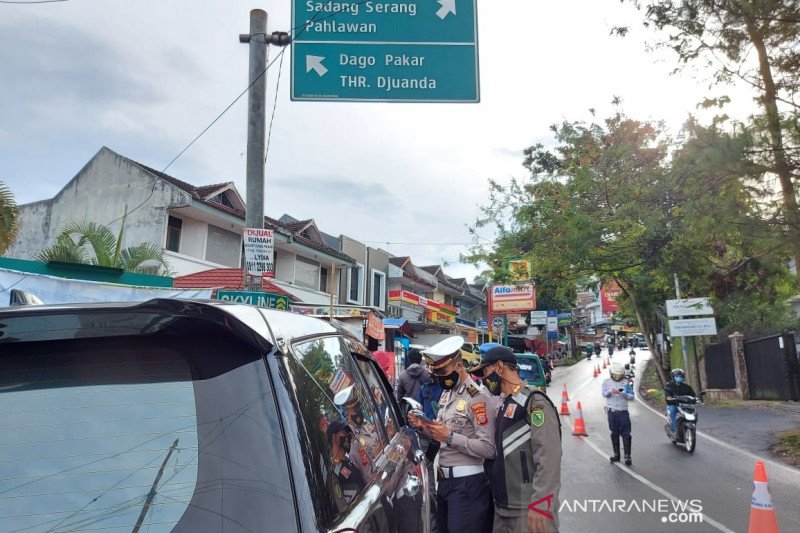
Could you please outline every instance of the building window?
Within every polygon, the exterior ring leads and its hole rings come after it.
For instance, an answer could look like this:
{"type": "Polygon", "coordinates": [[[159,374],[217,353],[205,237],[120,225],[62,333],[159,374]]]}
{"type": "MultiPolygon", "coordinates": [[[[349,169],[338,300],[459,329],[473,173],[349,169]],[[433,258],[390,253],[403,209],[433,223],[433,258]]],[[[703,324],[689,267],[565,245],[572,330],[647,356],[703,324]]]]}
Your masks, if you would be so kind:
{"type": "Polygon", "coordinates": [[[240,252],[242,244],[242,240],[240,235],[209,224],[208,227],[206,253],[205,260],[230,267],[238,267],[240,264],[240,252]]]}
{"type": "Polygon", "coordinates": [[[328,292],[327,288],[328,276],[328,269],[324,267],[320,267],[320,279],[319,290],[322,292],[328,292]]]}
{"type": "Polygon", "coordinates": [[[347,299],[348,303],[359,304],[363,303],[363,272],[364,268],[362,264],[358,264],[349,269],[347,299]]]}
{"type": "Polygon", "coordinates": [[[372,297],[371,305],[376,308],[383,310],[385,306],[385,285],[386,273],[374,269],[371,271],[372,275],[371,297],[372,297]]]}
{"type": "Polygon", "coordinates": [[[169,215],[168,218],[168,223],[166,245],[167,250],[175,252],[179,252],[181,231],[182,229],[182,219],[169,215]]]}
{"type": "Polygon", "coordinates": [[[315,290],[320,287],[320,265],[316,262],[296,255],[294,283],[300,286],[315,290]]]}
{"type": "Polygon", "coordinates": [[[223,193],[214,197],[212,200],[222,205],[231,209],[234,209],[234,207],[230,201],[225,193],[223,193]]]}

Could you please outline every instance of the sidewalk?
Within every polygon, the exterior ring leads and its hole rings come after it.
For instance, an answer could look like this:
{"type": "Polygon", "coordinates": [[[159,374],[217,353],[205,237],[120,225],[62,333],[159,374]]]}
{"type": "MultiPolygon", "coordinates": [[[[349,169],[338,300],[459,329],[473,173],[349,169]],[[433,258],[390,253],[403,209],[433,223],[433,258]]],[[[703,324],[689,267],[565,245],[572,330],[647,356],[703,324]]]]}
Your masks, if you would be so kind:
{"type": "MultiPolygon", "coordinates": [[[[711,402],[698,406],[698,431],[753,453],[766,457],[770,457],[800,469],[800,458],[786,457],[775,452],[774,448],[779,441],[778,432],[800,430],[800,402],[763,401],[759,400],[737,400],[731,401],[711,402]]],[[[643,355],[640,367],[643,375],[646,368],[651,362],[648,351],[639,352],[643,355]]],[[[662,412],[664,408],[651,403],[651,406],[662,412]]],[[[645,396],[641,394],[640,399],[644,400],[645,396]]]]}

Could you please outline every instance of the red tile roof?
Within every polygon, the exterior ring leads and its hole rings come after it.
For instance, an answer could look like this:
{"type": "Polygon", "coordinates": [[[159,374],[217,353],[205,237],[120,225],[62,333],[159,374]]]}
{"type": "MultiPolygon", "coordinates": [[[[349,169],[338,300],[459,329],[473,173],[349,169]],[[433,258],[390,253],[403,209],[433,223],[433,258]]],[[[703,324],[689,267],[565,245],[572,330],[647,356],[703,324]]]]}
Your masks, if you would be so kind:
{"type": "MultiPolygon", "coordinates": [[[[238,268],[217,268],[208,270],[174,278],[173,286],[176,288],[221,288],[233,290],[244,290],[245,286],[243,276],[242,269],[238,268]]],[[[274,284],[266,278],[262,280],[262,290],[273,293],[287,296],[294,301],[300,301],[297,297],[274,284]]]]}

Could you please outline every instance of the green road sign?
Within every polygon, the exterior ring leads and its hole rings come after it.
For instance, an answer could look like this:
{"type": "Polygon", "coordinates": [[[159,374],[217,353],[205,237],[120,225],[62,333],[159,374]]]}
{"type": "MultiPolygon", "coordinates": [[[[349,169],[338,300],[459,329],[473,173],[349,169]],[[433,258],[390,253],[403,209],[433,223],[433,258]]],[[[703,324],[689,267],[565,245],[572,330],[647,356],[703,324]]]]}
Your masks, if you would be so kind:
{"type": "Polygon", "coordinates": [[[288,296],[267,292],[247,291],[218,290],[216,300],[228,301],[267,308],[281,310],[289,310],[290,302],[288,296]]]}
{"type": "Polygon", "coordinates": [[[304,101],[336,100],[341,101],[445,102],[479,102],[479,83],[476,10],[476,0],[433,0],[355,1],[345,2],[304,0],[293,0],[293,20],[296,33],[293,46],[291,96],[293,100],[304,101]]]}

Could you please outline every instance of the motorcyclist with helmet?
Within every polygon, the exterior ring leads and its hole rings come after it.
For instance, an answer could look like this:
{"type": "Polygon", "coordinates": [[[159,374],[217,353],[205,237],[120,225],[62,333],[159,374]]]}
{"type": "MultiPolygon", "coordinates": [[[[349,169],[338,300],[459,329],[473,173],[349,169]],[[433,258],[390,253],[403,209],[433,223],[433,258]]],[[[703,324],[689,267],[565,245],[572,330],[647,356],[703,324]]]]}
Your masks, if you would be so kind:
{"type": "Polygon", "coordinates": [[[695,392],[692,387],[685,382],[685,372],[681,368],[676,368],[671,371],[671,380],[664,386],[664,394],[667,405],[669,420],[672,430],[674,436],[676,433],[676,417],[678,401],[676,398],[679,396],[695,396],[695,392]]]}
{"type": "Polygon", "coordinates": [[[620,461],[620,447],[619,438],[622,437],[624,449],[624,461],[626,465],[631,465],[631,425],[627,402],[634,399],[633,387],[625,376],[625,370],[621,362],[613,362],[609,368],[610,378],[605,380],[602,385],[602,394],[606,399],[606,409],[614,454],[609,458],[612,463],[620,461]]]}

